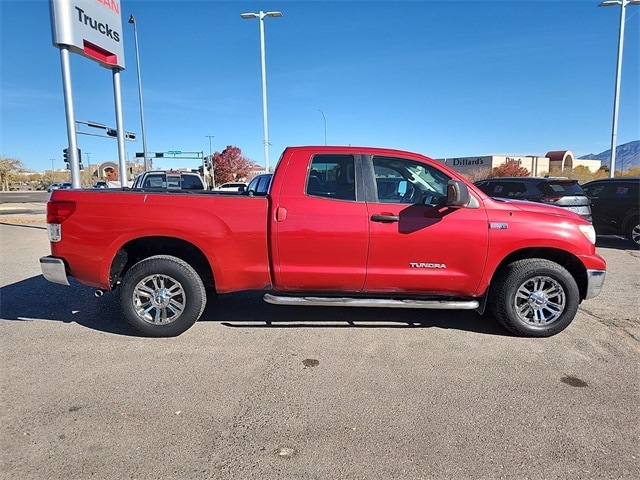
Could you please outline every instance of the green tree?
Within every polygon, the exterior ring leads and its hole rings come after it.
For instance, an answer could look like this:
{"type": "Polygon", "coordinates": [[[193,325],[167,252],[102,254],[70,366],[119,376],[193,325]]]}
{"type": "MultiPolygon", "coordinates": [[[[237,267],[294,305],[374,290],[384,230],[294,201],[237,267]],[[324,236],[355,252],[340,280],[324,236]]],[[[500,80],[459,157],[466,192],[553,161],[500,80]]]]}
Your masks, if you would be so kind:
{"type": "Polygon", "coordinates": [[[0,156],[0,190],[7,191],[9,190],[9,182],[12,178],[19,170],[24,168],[23,164],[20,160],[13,158],[2,156],[0,156]]]}

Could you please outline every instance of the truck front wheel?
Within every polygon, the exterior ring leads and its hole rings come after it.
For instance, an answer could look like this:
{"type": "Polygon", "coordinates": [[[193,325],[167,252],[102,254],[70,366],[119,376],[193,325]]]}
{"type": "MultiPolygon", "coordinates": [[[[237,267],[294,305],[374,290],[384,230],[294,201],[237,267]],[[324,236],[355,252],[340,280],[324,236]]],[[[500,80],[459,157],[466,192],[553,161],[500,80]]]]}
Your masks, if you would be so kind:
{"type": "Polygon", "coordinates": [[[535,337],[548,337],[560,332],[568,326],[575,316],[579,303],[579,291],[575,280],[567,270],[555,262],[543,259],[524,259],[509,264],[499,275],[491,289],[490,307],[497,320],[506,328],[517,335],[535,337]]]}
{"type": "Polygon", "coordinates": [[[131,326],[141,334],[152,337],[168,337],[180,335],[194,324],[202,314],[206,305],[206,292],[201,279],[194,269],[186,262],[173,256],[160,255],[147,258],[135,264],[125,275],[122,282],[120,296],[121,306],[125,317],[131,326]]]}

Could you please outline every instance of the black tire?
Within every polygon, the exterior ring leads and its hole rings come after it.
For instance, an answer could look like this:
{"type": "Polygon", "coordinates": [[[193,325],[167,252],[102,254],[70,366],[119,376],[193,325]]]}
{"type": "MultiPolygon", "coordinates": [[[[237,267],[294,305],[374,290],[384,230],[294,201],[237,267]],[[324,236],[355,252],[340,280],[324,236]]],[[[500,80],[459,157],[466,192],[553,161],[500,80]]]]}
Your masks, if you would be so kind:
{"type": "Polygon", "coordinates": [[[569,325],[575,316],[580,302],[579,291],[575,280],[567,270],[555,262],[543,259],[524,259],[509,264],[498,276],[491,288],[490,307],[497,320],[511,332],[521,336],[538,337],[547,337],[559,333],[569,325]]]}
{"type": "Polygon", "coordinates": [[[154,337],[169,337],[179,335],[188,329],[199,319],[206,305],[206,293],[202,280],[196,272],[187,262],[173,256],[160,255],[147,258],[135,264],[125,275],[121,284],[120,299],[122,311],[129,324],[138,332],[145,336],[154,337]]]}
{"type": "Polygon", "coordinates": [[[627,237],[636,247],[640,247],[640,220],[636,218],[636,219],[631,221],[627,229],[627,237]]]}

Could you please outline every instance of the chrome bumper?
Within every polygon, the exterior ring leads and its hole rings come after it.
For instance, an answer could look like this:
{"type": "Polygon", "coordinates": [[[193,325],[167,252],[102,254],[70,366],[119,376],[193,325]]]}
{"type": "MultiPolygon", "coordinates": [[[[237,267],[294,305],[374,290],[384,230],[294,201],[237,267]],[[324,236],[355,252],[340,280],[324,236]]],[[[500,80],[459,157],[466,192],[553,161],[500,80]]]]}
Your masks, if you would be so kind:
{"type": "Polygon", "coordinates": [[[600,294],[605,280],[606,274],[606,270],[587,270],[587,288],[585,297],[585,301],[587,299],[593,298],[600,294]]]}
{"type": "Polygon", "coordinates": [[[62,259],[49,256],[40,257],[41,270],[45,279],[51,282],[69,286],[65,265],[62,259]]]}

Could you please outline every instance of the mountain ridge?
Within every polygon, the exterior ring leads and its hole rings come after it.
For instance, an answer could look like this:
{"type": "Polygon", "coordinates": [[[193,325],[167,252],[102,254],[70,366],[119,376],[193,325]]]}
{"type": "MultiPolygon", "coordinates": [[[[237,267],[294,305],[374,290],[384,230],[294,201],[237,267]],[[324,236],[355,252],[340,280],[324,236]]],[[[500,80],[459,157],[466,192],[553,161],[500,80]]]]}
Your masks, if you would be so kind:
{"type": "MultiPolygon", "coordinates": [[[[625,171],[632,167],[640,167],[640,140],[636,140],[617,146],[616,149],[616,163],[615,167],[616,171],[620,170],[625,171]]],[[[600,160],[602,165],[605,166],[610,167],[611,148],[598,154],[591,153],[578,158],[583,159],[589,159],[600,160]]]]}

